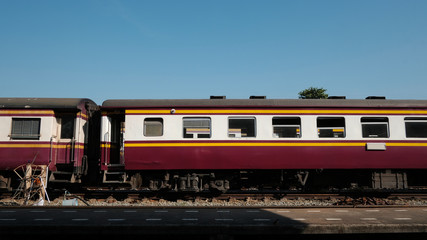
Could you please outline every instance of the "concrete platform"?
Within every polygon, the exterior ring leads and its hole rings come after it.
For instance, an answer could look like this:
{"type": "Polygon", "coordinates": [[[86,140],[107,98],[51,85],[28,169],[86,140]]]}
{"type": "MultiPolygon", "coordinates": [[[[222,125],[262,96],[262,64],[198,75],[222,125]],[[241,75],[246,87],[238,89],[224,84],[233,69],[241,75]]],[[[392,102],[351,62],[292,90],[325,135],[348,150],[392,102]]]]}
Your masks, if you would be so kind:
{"type": "Polygon", "coordinates": [[[2,239],[6,237],[41,236],[47,234],[51,236],[61,236],[73,238],[91,235],[111,239],[112,236],[120,237],[145,236],[166,237],[172,235],[176,238],[192,236],[231,236],[235,239],[241,237],[248,239],[255,236],[265,237],[274,236],[329,236],[338,235],[342,236],[357,235],[388,234],[392,236],[399,236],[389,234],[404,234],[406,240],[411,235],[427,237],[427,207],[395,208],[85,208],[0,208],[0,232],[2,239]]]}

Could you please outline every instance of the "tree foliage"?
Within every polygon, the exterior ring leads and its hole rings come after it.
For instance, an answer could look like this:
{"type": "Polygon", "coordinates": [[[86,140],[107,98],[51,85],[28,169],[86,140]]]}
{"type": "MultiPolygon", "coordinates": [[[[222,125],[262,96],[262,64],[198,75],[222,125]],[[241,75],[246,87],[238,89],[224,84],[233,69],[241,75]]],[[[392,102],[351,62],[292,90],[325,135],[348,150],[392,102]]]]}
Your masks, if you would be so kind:
{"type": "Polygon", "coordinates": [[[300,99],[324,99],[328,98],[328,94],[326,92],[327,90],[323,88],[311,87],[310,87],[298,93],[300,99]]]}

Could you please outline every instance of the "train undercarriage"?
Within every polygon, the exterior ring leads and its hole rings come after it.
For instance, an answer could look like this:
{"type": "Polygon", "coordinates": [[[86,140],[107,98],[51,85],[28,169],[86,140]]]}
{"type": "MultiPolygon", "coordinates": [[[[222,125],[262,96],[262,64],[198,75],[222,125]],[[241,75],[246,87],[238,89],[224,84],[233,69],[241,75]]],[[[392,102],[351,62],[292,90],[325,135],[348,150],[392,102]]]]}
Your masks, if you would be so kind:
{"type": "Polygon", "coordinates": [[[314,191],[320,191],[325,192],[338,190],[343,190],[392,189],[397,190],[418,188],[422,188],[427,185],[427,181],[423,174],[425,170],[354,170],[344,169],[325,170],[317,169],[315,170],[239,170],[191,171],[176,170],[164,171],[143,171],[125,172],[115,175],[115,179],[110,176],[108,178],[105,173],[103,181],[106,184],[117,184],[126,183],[134,190],[166,191],[181,192],[201,192],[205,191],[220,192],[226,192],[230,190],[272,191],[279,190],[314,191]]]}
{"type": "MultiPolygon", "coordinates": [[[[87,185],[103,187],[110,186],[135,190],[141,190],[157,192],[165,191],[170,192],[205,192],[224,193],[228,191],[288,191],[311,192],[329,192],[345,190],[355,191],[360,190],[396,190],[427,189],[427,179],[425,175],[427,170],[423,169],[412,170],[404,169],[395,170],[387,169],[380,170],[354,169],[311,169],[307,170],[193,170],[145,171],[105,171],[102,178],[89,183],[88,179],[83,178],[83,183],[63,183],[74,187],[87,185]]],[[[17,177],[5,172],[0,175],[0,189],[9,190],[17,186],[18,182],[10,184],[17,177]]],[[[60,183],[49,182],[50,187],[62,187],[60,183]]]]}

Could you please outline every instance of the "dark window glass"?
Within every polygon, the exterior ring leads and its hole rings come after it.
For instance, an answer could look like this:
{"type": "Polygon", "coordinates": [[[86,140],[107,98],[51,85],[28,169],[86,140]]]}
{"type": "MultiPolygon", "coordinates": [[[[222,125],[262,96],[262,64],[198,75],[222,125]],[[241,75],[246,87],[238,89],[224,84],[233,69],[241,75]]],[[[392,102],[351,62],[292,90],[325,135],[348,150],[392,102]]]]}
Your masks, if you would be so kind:
{"type": "Polygon", "coordinates": [[[210,127],[211,123],[211,119],[209,118],[184,118],[183,120],[183,124],[184,138],[210,138],[211,134],[211,130],[210,127]]]}
{"type": "Polygon", "coordinates": [[[321,138],[344,138],[345,136],[345,121],[344,117],[318,117],[317,120],[318,136],[321,138]]]}
{"type": "Polygon", "coordinates": [[[362,131],[362,136],[365,138],[388,138],[389,136],[388,118],[378,117],[362,117],[361,119],[362,131]]]}
{"type": "Polygon", "coordinates": [[[279,138],[300,138],[301,136],[300,131],[301,125],[301,121],[299,117],[274,117],[272,121],[273,129],[273,136],[279,138]]]}
{"type": "Polygon", "coordinates": [[[229,118],[229,126],[228,133],[229,137],[235,138],[248,137],[254,137],[256,136],[255,125],[255,118],[229,118]]]}
{"type": "Polygon", "coordinates": [[[405,123],[406,137],[411,138],[427,138],[427,118],[405,118],[405,123]]]}
{"type": "Polygon", "coordinates": [[[14,139],[39,139],[40,135],[40,123],[41,119],[39,118],[30,118],[32,119],[26,118],[13,118],[12,121],[12,125],[11,138],[14,139]]]}
{"type": "Polygon", "coordinates": [[[59,136],[63,139],[72,139],[74,135],[74,124],[75,120],[73,116],[63,116],[65,117],[61,117],[61,136],[59,136]]]}
{"type": "Polygon", "coordinates": [[[163,119],[161,118],[146,118],[144,121],[144,136],[162,136],[163,134],[163,119]]]}

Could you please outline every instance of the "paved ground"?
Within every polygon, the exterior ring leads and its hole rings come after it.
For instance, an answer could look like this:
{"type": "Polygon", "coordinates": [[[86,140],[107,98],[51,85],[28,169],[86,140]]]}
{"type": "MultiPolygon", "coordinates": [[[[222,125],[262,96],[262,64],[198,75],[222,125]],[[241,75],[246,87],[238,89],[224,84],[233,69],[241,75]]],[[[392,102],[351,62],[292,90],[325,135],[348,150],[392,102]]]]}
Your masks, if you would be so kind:
{"type": "Polygon", "coordinates": [[[104,236],[129,236],[134,235],[167,236],[171,234],[177,236],[267,236],[304,235],[371,234],[427,234],[427,207],[419,208],[216,208],[117,208],[0,208],[0,232],[8,236],[27,235],[33,234],[38,236],[47,233],[51,235],[77,236],[88,234],[97,234],[104,236]]]}

